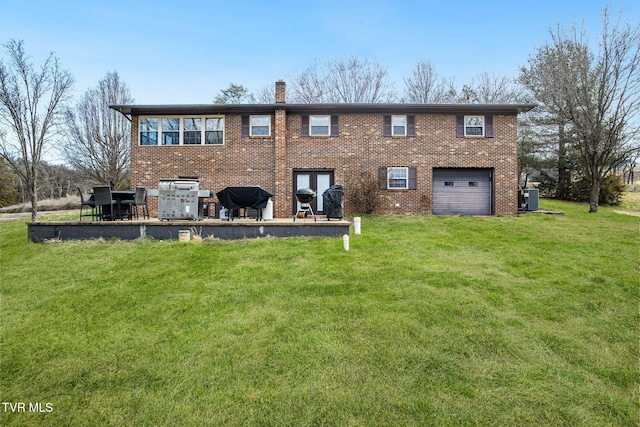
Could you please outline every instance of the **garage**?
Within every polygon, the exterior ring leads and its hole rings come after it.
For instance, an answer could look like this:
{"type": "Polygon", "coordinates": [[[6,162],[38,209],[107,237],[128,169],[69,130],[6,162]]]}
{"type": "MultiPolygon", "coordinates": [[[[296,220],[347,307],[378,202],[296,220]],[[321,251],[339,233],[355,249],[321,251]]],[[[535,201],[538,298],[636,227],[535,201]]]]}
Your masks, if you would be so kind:
{"type": "Polygon", "coordinates": [[[491,215],[493,211],[493,204],[492,169],[461,168],[433,168],[433,203],[432,212],[436,215],[491,215]]]}

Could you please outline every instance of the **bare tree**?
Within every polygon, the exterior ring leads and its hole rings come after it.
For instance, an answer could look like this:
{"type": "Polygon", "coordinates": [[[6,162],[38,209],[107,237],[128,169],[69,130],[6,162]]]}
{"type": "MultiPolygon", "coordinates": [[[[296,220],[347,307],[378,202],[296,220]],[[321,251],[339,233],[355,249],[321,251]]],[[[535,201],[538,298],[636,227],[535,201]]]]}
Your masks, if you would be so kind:
{"type": "Polygon", "coordinates": [[[114,189],[129,185],[130,151],[130,123],[123,115],[109,108],[110,105],[124,105],[133,103],[129,88],[120,78],[117,72],[109,72],[99,82],[97,86],[86,91],[73,110],[69,109],[66,114],[67,134],[67,140],[62,149],[63,155],[68,164],[81,171],[89,178],[99,183],[109,183],[114,189]]]}
{"type": "Polygon", "coordinates": [[[502,104],[517,103],[521,95],[522,89],[513,78],[505,76],[500,76],[494,73],[490,74],[486,70],[473,79],[472,86],[477,96],[476,101],[483,104],[502,104]]]}
{"type": "Polygon", "coordinates": [[[417,63],[413,70],[412,76],[404,78],[405,88],[406,102],[411,103],[445,103],[452,102],[451,93],[454,82],[453,78],[448,81],[439,77],[431,63],[428,60],[417,63]]]}
{"type": "Polygon", "coordinates": [[[275,95],[272,83],[255,92],[251,93],[248,98],[250,103],[257,104],[271,104],[275,103],[275,95]]]}
{"type": "Polygon", "coordinates": [[[318,64],[314,63],[298,75],[293,77],[290,87],[290,96],[291,102],[304,104],[328,102],[326,97],[327,87],[326,80],[321,71],[318,64]]]}
{"type": "Polygon", "coordinates": [[[584,31],[578,31],[574,25],[569,33],[558,26],[557,32],[551,32],[551,41],[542,46],[535,55],[529,58],[529,67],[521,70],[521,81],[532,91],[536,98],[558,116],[558,123],[567,125],[576,138],[574,146],[580,157],[579,165],[591,188],[589,212],[597,212],[601,182],[605,176],[640,149],[638,143],[640,112],[640,25],[622,24],[620,15],[612,28],[610,24],[610,12],[606,8],[603,12],[603,28],[598,51],[592,53],[584,31]]]}
{"type": "Polygon", "coordinates": [[[24,50],[23,41],[10,40],[5,46],[8,57],[7,63],[0,61],[0,126],[5,127],[6,131],[1,137],[0,154],[24,183],[27,188],[31,205],[31,216],[33,222],[37,221],[38,173],[42,157],[56,132],[59,116],[69,98],[74,79],[69,71],[61,69],[58,58],[51,53],[40,68],[36,69],[24,50]]]}
{"type": "Polygon", "coordinates": [[[389,81],[388,70],[377,62],[370,62],[366,59],[352,57],[347,59],[342,58],[328,61],[322,64],[313,64],[300,74],[291,78],[292,83],[290,90],[292,102],[297,103],[372,103],[389,102],[396,98],[393,90],[393,86],[389,81]]]}

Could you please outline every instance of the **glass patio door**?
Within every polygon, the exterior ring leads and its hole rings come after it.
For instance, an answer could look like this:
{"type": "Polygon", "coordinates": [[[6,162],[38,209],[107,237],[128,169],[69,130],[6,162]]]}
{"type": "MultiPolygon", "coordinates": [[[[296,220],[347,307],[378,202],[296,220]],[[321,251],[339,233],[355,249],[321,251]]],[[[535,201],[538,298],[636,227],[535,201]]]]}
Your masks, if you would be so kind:
{"type": "Polygon", "coordinates": [[[294,170],[293,185],[294,185],[293,194],[293,201],[294,199],[293,210],[294,215],[300,208],[300,204],[295,196],[296,190],[308,188],[316,192],[317,196],[310,205],[313,210],[316,214],[324,214],[323,200],[322,193],[333,185],[334,178],[334,174],[333,170],[321,169],[323,170],[294,170]]]}

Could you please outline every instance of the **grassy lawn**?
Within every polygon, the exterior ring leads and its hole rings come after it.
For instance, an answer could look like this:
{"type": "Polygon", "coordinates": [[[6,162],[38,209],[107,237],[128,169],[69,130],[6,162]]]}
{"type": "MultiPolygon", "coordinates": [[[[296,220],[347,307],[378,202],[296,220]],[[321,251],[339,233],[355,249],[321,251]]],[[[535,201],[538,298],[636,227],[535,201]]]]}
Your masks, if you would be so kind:
{"type": "Polygon", "coordinates": [[[609,426],[637,425],[639,417],[638,328],[639,217],[620,214],[604,207],[596,214],[587,214],[587,206],[542,200],[540,208],[565,211],[565,216],[533,214],[503,217],[364,216],[361,236],[352,236],[350,252],[342,251],[342,238],[302,238],[191,242],[172,241],[28,243],[25,220],[0,222],[1,285],[0,392],[2,402],[26,402],[26,413],[0,407],[0,425],[100,426],[393,425],[578,425],[609,426]],[[41,402],[42,412],[29,412],[29,403],[41,402]]]}

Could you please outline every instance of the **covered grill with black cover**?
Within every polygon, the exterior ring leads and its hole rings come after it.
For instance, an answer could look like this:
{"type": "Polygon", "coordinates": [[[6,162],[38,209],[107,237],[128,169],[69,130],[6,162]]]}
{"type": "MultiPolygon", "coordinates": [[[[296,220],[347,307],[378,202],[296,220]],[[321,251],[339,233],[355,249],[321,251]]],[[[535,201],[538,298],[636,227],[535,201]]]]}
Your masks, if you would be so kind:
{"type": "Polygon", "coordinates": [[[323,206],[324,212],[328,220],[331,218],[337,218],[342,219],[344,216],[344,194],[343,185],[339,184],[335,184],[323,192],[323,206]]]}
{"type": "Polygon", "coordinates": [[[229,218],[232,219],[233,217],[232,213],[234,209],[245,208],[249,208],[256,209],[258,213],[258,219],[261,219],[262,215],[262,209],[266,207],[270,197],[273,197],[273,194],[265,190],[259,186],[240,186],[236,187],[228,187],[223,190],[216,193],[217,198],[224,208],[229,209],[229,218]]]}

